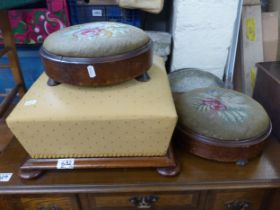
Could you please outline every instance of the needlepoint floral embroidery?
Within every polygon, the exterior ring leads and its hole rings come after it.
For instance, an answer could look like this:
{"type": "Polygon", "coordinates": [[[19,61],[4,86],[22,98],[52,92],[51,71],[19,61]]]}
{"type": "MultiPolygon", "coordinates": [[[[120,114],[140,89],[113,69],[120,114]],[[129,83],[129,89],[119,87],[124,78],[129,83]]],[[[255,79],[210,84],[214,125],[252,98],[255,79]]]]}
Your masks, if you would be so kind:
{"type": "Polygon", "coordinates": [[[220,101],[216,99],[208,98],[207,99],[203,99],[202,102],[203,105],[208,106],[209,106],[210,109],[217,111],[226,109],[226,106],[220,101]]]}
{"type": "Polygon", "coordinates": [[[247,106],[242,97],[231,93],[221,89],[222,90],[209,90],[208,92],[200,93],[195,97],[193,99],[193,105],[199,113],[200,112],[206,112],[209,114],[216,114],[221,118],[226,121],[232,123],[239,123],[244,122],[247,116],[246,111],[245,111],[247,106]]]}
{"type": "Polygon", "coordinates": [[[106,22],[108,23],[96,23],[80,25],[78,27],[73,30],[66,32],[66,34],[74,37],[78,39],[84,39],[84,38],[88,39],[92,39],[100,37],[104,37],[109,38],[116,37],[124,35],[128,35],[131,30],[130,28],[123,24],[115,23],[110,23],[106,22]]]}

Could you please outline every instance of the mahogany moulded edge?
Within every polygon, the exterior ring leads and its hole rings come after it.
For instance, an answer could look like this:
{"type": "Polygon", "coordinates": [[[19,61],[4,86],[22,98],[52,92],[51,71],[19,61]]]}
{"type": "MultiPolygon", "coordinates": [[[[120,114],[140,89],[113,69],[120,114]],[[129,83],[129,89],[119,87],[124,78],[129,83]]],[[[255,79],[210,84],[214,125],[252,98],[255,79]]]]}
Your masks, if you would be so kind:
{"type": "Polygon", "coordinates": [[[182,147],[187,151],[193,154],[206,159],[213,160],[221,162],[234,162],[242,160],[247,160],[251,159],[260,155],[264,148],[272,129],[271,122],[269,126],[264,133],[252,138],[237,141],[235,140],[221,140],[201,135],[187,128],[183,128],[178,125],[175,132],[175,138],[176,144],[182,147]]]}

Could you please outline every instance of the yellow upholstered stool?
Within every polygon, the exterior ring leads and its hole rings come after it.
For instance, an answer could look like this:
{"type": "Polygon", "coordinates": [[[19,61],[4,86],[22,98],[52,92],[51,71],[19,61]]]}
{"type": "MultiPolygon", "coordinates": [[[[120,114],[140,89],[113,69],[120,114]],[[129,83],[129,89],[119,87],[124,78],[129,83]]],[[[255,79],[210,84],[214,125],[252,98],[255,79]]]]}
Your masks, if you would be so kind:
{"type": "Polygon", "coordinates": [[[151,78],[149,82],[141,82],[133,80],[114,86],[96,88],[75,86],[64,84],[57,86],[51,87],[46,84],[48,77],[44,74],[38,79],[10,115],[7,120],[8,125],[17,138],[32,158],[62,158],[69,157],[73,158],[86,157],[126,157],[161,156],[166,155],[177,120],[177,116],[174,105],[163,60],[155,56],[155,62],[148,72],[151,78]]]}

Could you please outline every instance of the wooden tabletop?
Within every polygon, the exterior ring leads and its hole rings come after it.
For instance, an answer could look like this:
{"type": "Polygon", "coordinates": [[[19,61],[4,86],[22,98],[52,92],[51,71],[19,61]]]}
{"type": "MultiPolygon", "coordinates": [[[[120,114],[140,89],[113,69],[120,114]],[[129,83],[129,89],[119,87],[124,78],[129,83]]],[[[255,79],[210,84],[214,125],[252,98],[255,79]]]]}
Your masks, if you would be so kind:
{"type": "Polygon", "coordinates": [[[164,177],[160,175],[153,169],[107,169],[48,171],[40,178],[33,180],[21,180],[17,174],[20,166],[28,156],[25,151],[15,138],[13,139],[6,149],[0,156],[0,173],[7,172],[13,173],[11,180],[6,183],[0,183],[0,193],[10,194],[13,193],[52,193],[56,192],[67,193],[80,192],[78,193],[89,192],[97,193],[114,192],[150,192],[194,190],[225,189],[263,188],[280,187],[280,143],[272,136],[263,154],[259,157],[251,161],[244,167],[236,165],[232,163],[220,163],[203,159],[184,152],[177,149],[175,152],[182,167],[181,173],[175,177],[164,177]]]}

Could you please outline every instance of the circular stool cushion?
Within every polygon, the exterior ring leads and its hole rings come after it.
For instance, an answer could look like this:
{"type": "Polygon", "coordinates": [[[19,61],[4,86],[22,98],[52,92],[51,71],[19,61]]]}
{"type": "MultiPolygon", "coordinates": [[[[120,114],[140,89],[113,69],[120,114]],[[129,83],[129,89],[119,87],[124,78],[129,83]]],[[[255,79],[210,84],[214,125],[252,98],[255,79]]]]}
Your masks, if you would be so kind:
{"type": "Polygon", "coordinates": [[[182,70],[177,70],[169,74],[169,78],[171,89],[173,93],[181,93],[193,90],[198,88],[217,87],[224,87],[223,81],[221,80],[216,76],[208,72],[197,69],[180,69],[182,70]]]}
{"type": "Polygon", "coordinates": [[[65,83],[82,86],[99,86],[116,84],[133,79],[144,74],[148,71],[152,64],[152,42],[146,33],[142,30],[133,26],[125,24],[112,22],[96,22],[72,26],[53,33],[45,40],[40,51],[47,75],[51,78],[53,82],[47,84],[65,83]]]}
{"type": "Polygon", "coordinates": [[[75,57],[96,57],[117,55],[134,50],[148,43],[149,39],[148,35],[142,30],[133,26],[120,23],[110,22],[95,22],[93,23],[89,23],[68,27],[53,33],[47,37],[42,46],[49,52],[58,55],[62,56],[75,57]]]}
{"type": "Polygon", "coordinates": [[[190,129],[195,132],[208,137],[223,140],[234,140],[238,141],[255,137],[264,134],[268,129],[270,125],[270,120],[266,112],[260,104],[251,98],[241,93],[231,90],[220,88],[202,88],[181,94],[176,98],[175,103],[179,118],[179,124],[183,127],[190,129]]]}

